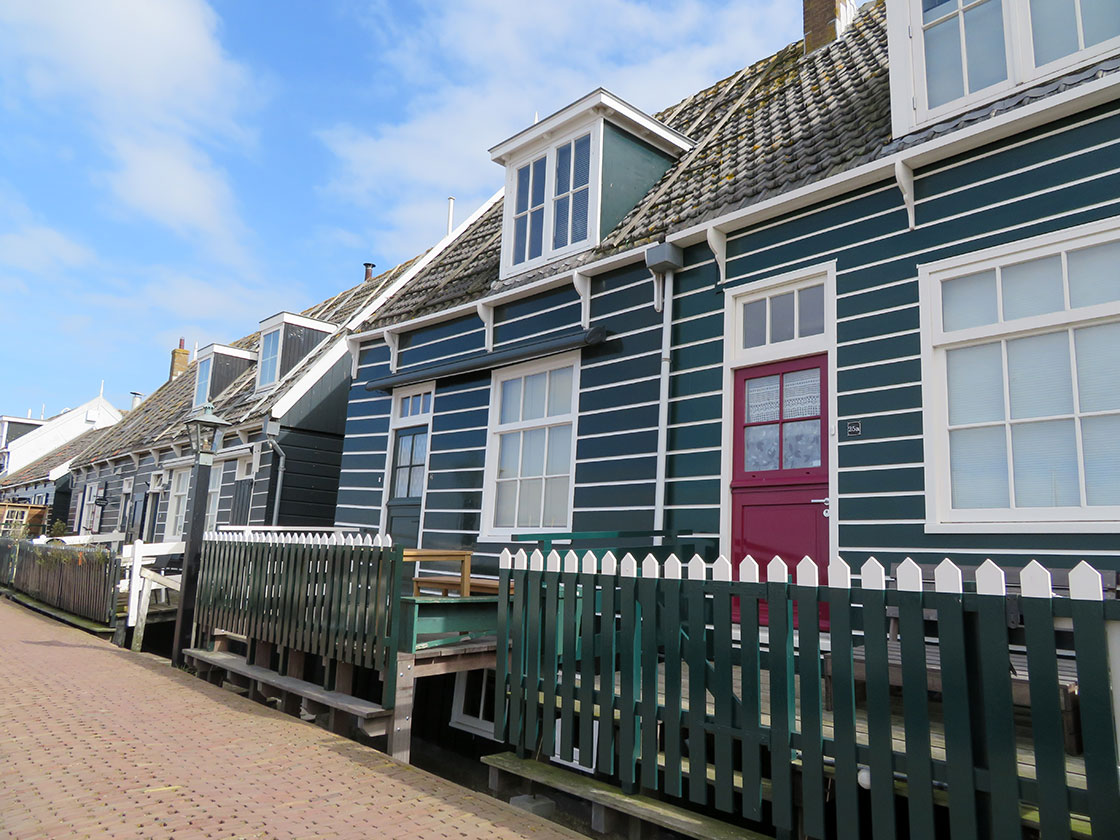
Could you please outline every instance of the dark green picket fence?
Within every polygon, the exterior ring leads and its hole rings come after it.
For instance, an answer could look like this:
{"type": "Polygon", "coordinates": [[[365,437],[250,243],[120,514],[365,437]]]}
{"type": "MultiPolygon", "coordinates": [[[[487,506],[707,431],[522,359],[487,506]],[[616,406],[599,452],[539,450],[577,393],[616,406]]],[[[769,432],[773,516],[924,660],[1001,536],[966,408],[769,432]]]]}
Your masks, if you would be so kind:
{"type": "Polygon", "coordinates": [[[336,539],[293,535],[239,534],[210,534],[203,543],[195,621],[204,630],[222,629],[256,640],[382,672],[386,699],[393,696],[395,673],[399,633],[394,632],[401,593],[411,594],[412,565],[403,562],[401,548],[382,548],[379,537],[349,535],[336,539]]]}
{"type": "Polygon", "coordinates": [[[10,538],[0,537],[0,586],[9,587],[12,583],[14,575],[16,560],[18,553],[18,541],[10,538]]]}
{"type": "Polygon", "coordinates": [[[0,575],[9,575],[10,587],[45,604],[107,626],[115,623],[118,588],[121,580],[120,558],[105,549],[33,544],[28,541],[2,541],[0,545],[0,575]]]}
{"type": "Polygon", "coordinates": [[[1082,835],[1113,836],[1120,813],[1120,791],[1107,639],[1110,623],[1120,620],[1120,602],[1103,600],[1100,576],[1084,563],[1069,574],[1071,598],[1052,597],[1049,574],[1035,563],[1022,571],[1021,627],[1010,637],[1003,573],[989,561],[977,571],[974,591],[963,591],[960,572],[948,561],[937,569],[936,591],[925,590],[916,564],[902,564],[896,588],[889,588],[882,565],[869,559],[855,588],[848,567],[837,559],[829,568],[829,587],[817,586],[817,567],[807,558],[798,568],[798,586],[787,581],[786,565],[776,558],[763,582],[749,557],[736,572],[723,557],[713,564],[626,558],[504,553],[500,561],[502,591],[512,595],[499,600],[499,649],[511,652],[498,660],[495,734],[525,755],[543,755],[571,761],[618,781],[626,792],[653,791],[790,837],[798,828],[811,838],[1020,838],[1028,825],[1046,840],[1082,835]],[[1075,659],[1084,756],[1065,753],[1058,673],[1063,656],[1075,659]],[[1012,663],[1026,659],[1029,677],[1030,710],[1012,706],[1012,663]],[[939,648],[941,694],[927,691],[931,631],[939,648]],[[827,710],[822,688],[822,662],[829,646],[833,703],[827,710]],[[854,663],[866,662],[865,698],[857,699],[854,663]],[[890,645],[903,685],[892,693],[890,645]],[[897,615],[900,642],[887,642],[890,615],[897,615]],[[828,632],[813,622],[794,617],[827,615],[828,632]]]}

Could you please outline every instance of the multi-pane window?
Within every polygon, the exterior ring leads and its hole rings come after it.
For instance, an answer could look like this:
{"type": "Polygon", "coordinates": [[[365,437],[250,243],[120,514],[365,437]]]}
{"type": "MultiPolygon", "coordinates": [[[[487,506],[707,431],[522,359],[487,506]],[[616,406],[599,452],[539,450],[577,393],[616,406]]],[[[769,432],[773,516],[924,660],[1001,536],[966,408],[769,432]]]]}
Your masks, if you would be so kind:
{"type": "Polygon", "coordinates": [[[204,530],[208,532],[215,530],[217,526],[217,518],[224,467],[220,462],[211,468],[206,503],[206,510],[204,530]]]}
{"type": "Polygon", "coordinates": [[[952,511],[1021,511],[1021,519],[1048,508],[1053,518],[1100,519],[1109,516],[1103,509],[1120,507],[1120,379],[1113,367],[1120,351],[1120,240],[1035,254],[940,280],[940,342],[943,353],[948,461],[948,492],[952,511]]]}
{"type": "Polygon", "coordinates": [[[181,539],[184,531],[187,503],[190,480],[190,469],[179,469],[172,474],[165,532],[165,540],[176,540],[181,539]]]}
{"type": "Polygon", "coordinates": [[[276,381],[279,367],[280,343],[280,329],[263,334],[261,341],[260,357],[258,370],[259,374],[258,386],[262,387],[270,385],[276,381]]]}
{"type": "Polygon", "coordinates": [[[588,134],[557,147],[555,154],[555,164],[553,234],[553,248],[558,249],[587,239],[588,226],[590,156],[591,136],[588,134]]]}
{"type": "Polygon", "coordinates": [[[911,0],[918,4],[913,30],[923,49],[926,109],[932,110],[1005,83],[1028,81],[1043,68],[1072,60],[1083,51],[1099,52],[1100,46],[1120,37],[1120,4],[1113,0],[911,0]]]}
{"type": "Polygon", "coordinates": [[[543,250],[544,215],[546,170],[546,157],[541,157],[517,169],[516,178],[516,191],[513,230],[513,263],[517,264],[542,256],[543,250]]]}
{"type": "Polygon", "coordinates": [[[745,460],[742,468],[749,472],[761,472],[786,469],[802,469],[818,467],[822,464],[821,405],[821,374],[818,366],[810,369],[786,372],[750,379],[746,381],[743,431],[745,460]]]}
{"type": "Polygon", "coordinates": [[[392,497],[396,499],[407,498],[421,498],[423,490],[427,449],[428,431],[426,426],[402,429],[397,432],[392,483],[392,497]]]}
{"type": "Polygon", "coordinates": [[[212,361],[210,357],[200,360],[196,367],[196,385],[194,399],[194,407],[200,407],[208,401],[212,361]]]}
{"type": "Polygon", "coordinates": [[[432,391],[423,391],[425,392],[400,396],[398,404],[398,418],[405,419],[429,414],[431,410],[432,391]]]}
{"type": "Polygon", "coordinates": [[[749,301],[742,306],[743,350],[824,333],[824,287],[822,283],[792,291],[784,291],[770,296],[749,301]]]}
{"type": "Polygon", "coordinates": [[[543,370],[539,368],[516,375],[499,377],[497,381],[496,417],[492,422],[495,491],[491,525],[498,529],[537,528],[567,528],[570,521],[570,509],[573,444],[574,364],[543,370]]]}

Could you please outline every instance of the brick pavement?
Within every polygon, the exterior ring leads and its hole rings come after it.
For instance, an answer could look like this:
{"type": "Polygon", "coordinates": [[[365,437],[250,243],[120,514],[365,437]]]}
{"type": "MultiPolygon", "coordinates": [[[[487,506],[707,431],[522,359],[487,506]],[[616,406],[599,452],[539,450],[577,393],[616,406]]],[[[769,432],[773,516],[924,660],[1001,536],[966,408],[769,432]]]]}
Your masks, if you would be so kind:
{"type": "Polygon", "coordinates": [[[173,669],[163,660],[131,653],[0,599],[0,836],[20,838],[500,838],[580,838],[578,834],[464,788],[173,669]]]}

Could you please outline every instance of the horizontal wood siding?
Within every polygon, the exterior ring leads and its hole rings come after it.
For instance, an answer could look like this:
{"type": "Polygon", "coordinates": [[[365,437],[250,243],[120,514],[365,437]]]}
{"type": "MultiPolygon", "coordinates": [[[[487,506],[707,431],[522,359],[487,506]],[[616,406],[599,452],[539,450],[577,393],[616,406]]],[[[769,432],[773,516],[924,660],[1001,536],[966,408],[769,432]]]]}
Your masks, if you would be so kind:
{"type": "MultiPolygon", "coordinates": [[[[838,469],[840,553],[855,565],[874,555],[887,565],[909,555],[921,562],[937,562],[949,553],[967,564],[991,556],[1002,565],[1021,565],[1033,557],[1053,567],[1070,566],[1086,556],[1104,567],[1120,567],[1115,534],[929,534],[925,533],[924,444],[917,266],[1116,215],[1120,210],[1120,176],[1113,174],[1120,149],[1120,113],[1110,105],[915,172],[917,229],[910,231],[901,196],[893,181],[880,183],[825,204],[791,214],[743,234],[728,236],[727,290],[834,259],[837,263],[838,469]],[[845,420],[862,420],[862,436],[848,439],[845,420]]],[[[706,245],[686,248],[686,268],[676,274],[673,337],[666,527],[719,527],[724,290],[718,288],[717,270],[706,245]]]]}

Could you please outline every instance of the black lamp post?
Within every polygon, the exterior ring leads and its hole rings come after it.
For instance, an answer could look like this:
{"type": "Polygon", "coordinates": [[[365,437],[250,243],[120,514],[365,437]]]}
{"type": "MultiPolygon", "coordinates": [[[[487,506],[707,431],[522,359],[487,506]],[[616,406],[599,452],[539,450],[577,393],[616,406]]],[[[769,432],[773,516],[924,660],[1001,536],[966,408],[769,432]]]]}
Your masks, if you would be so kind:
{"type": "Polygon", "coordinates": [[[214,456],[214,446],[218,430],[232,424],[213,412],[213,404],[207,403],[185,422],[195,457],[192,488],[189,500],[189,516],[185,541],[181,586],[176,618],[171,661],[177,666],[182,664],[182,650],[190,645],[193,627],[198,578],[206,512],[206,502],[214,456]]]}

